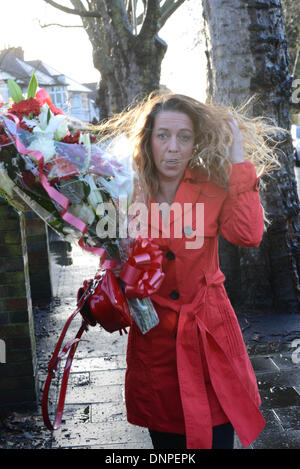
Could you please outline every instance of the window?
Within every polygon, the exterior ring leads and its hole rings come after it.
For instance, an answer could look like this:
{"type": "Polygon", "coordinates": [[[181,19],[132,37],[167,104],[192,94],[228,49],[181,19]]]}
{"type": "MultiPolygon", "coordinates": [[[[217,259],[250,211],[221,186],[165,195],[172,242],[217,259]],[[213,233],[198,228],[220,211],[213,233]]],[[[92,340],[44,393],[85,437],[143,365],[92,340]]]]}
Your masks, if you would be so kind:
{"type": "Polygon", "coordinates": [[[76,108],[80,107],[81,106],[80,95],[78,94],[72,94],[72,106],[76,108]]]}
{"type": "Polygon", "coordinates": [[[66,107],[67,105],[67,93],[64,87],[58,86],[60,87],[50,87],[49,89],[49,93],[51,98],[54,105],[58,107],[66,107]]]}
{"type": "Polygon", "coordinates": [[[81,94],[82,108],[84,110],[88,110],[88,98],[87,94],[83,94],[83,93],[81,94]]]}
{"type": "Polygon", "coordinates": [[[61,105],[62,101],[62,98],[61,93],[57,93],[56,96],[56,102],[55,104],[61,105]]]}
{"type": "Polygon", "coordinates": [[[0,102],[1,104],[1,99],[3,99],[3,102],[6,103],[7,103],[8,99],[8,88],[5,82],[1,81],[0,82],[0,102]]]}

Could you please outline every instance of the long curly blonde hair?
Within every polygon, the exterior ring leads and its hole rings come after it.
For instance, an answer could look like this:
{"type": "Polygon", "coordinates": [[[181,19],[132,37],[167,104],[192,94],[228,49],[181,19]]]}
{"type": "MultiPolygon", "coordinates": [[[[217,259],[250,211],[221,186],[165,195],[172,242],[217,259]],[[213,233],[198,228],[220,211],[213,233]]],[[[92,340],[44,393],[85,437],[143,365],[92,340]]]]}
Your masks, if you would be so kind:
{"type": "Polygon", "coordinates": [[[197,168],[202,171],[204,170],[212,181],[228,190],[229,185],[230,171],[232,166],[229,154],[233,138],[231,129],[227,120],[234,117],[244,138],[244,156],[246,161],[251,161],[255,166],[258,176],[279,169],[281,165],[274,149],[277,144],[275,136],[284,129],[277,128],[271,120],[263,117],[250,118],[246,115],[251,99],[238,109],[210,104],[204,104],[190,97],[179,94],[160,92],[152,92],[150,96],[130,109],[112,117],[108,121],[97,127],[99,137],[104,140],[118,134],[123,133],[130,139],[141,186],[148,203],[158,190],[158,180],[151,150],[151,136],[156,115],[163,111],[171,111],[182,112],[189,116],[193,123],[195,136],[195,143],[192,157],[188,164],[192,168],[197,168]]]}

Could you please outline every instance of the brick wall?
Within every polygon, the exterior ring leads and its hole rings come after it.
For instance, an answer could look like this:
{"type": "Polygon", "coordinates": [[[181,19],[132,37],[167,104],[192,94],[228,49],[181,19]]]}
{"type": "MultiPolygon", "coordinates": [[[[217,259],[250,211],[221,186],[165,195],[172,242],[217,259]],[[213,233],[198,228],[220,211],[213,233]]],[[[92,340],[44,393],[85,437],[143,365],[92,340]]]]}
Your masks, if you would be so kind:
{"type": "Polygon", "coordinates": [[[43,302],[49,300],[52,296],[51,279],[50,275],[49,254],[48,231],[44,222],[32,211],[25,212],[27,248],[28,256],[29,272],[31,291],[31,297],[34,304],[37,302],[43,302]]]}
{"type": "Polygon", "coordinates": [[[30,283],[29,275],[25,223],[25,215],[20,215],[0,198],[0,334],[2,357],[5,343],[5,363],[0,359],[0,408],[36,408],[38,391],[37,384],[35,342],[30,283]]]}

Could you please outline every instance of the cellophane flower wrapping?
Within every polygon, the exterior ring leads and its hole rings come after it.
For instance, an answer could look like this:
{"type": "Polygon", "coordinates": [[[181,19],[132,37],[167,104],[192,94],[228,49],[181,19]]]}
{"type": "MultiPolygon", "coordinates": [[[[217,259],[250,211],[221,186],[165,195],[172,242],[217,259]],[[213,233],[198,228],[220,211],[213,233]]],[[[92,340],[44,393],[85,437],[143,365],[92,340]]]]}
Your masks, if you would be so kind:
{"type": "MultiPolygon", "coordinates": [[[[118,278],[124,263],[128,260],[134,241],[126,235],[127,217],[127,209],[133,198],[136,175],[133,169],[131,151],[126,137],[122,135],[104,143],[96,143],[96,138],[89,133],[78,130],[72,133],[68,127],[68,119],[61,111],[53,106],[49,95],[41,89],[34,98],[20,100],[16,103],[0,107],[0,194],[19,211],[30,208],[64,239],[73,243],[77,242],[83,248],[101,257],[99,271],[109,267],[118,278]]],[[[126,298],[133,318],[143,334],[158,324],[158,317],[150,298],[126,298]]],[[[124,289],[124,282],[120,279],[120,285],[124,289]]]]}

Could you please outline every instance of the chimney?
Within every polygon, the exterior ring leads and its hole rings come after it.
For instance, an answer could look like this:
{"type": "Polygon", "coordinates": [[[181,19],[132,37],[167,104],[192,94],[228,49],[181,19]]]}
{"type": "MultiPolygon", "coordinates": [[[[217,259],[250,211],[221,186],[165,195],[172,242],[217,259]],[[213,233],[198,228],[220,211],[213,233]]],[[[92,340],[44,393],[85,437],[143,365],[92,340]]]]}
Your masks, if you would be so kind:
{"type": "Polygon", "coordinates": [[[15,47],[11,48],[11,50],[17,58],[22,59],[20,60],[24,60],[24,52],[21,46],[17,47],[15,47]]]}

